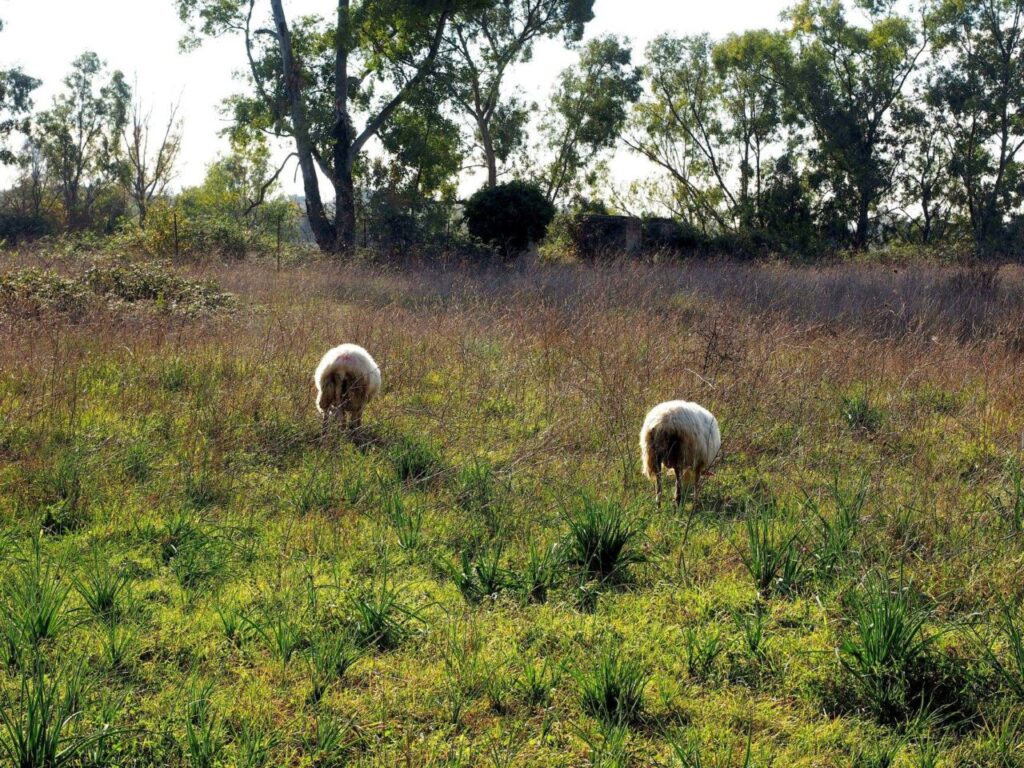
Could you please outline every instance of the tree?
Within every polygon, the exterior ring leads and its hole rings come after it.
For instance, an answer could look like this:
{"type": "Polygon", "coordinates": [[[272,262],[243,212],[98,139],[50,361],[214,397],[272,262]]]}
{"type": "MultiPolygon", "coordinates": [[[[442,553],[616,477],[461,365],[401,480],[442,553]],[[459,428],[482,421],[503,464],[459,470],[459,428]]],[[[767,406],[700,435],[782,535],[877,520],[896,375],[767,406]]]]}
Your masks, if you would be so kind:
{"type": "Polygon", "coordinates": [[[905,88],[927,44],[911,20],[893,11],[894,0],[856,0],[855,5],[867,18],[868,26],[851,24],[842,0],[802,0],[788,13],[792,26],[791,33],[797,48],[793,64],[781,73],[797,121],[809,127],[815,143],[809,155],[823,181],[831,190],[832,198],[828,203],[853,222],[852,247],[861,249],[867,246],[871,230],[871,216],[881,199],[893,187],[895,167],[893,152],[898,140],[891,118],[894,109],[905,98],[905,88]]]}
{"type": "Polygon", "coordinates": [[[589,41],[582,50],[578,64],[565,70],[561,75],[543,129],[546,141],[554,157],[543,172],[542,184],[546,198],[554,203],[569,191],[582,172],[593,165],[602,152],[613,147],[621,134],[628,119],[630,105],[636,102],[641,94],[640,73],[632,64],[632,50],[625,40],[609,35],[589,41]]]}
{"type": "Polygon", "coordinates": [[[647,48],[646,74],[648,95],[637,107],[633,128],[626,138],[627,145],[665,171],[672,182],[676,210],[687,211],[687,216],[704,224],[711,221],[718,230],[734,230],[738,201],[731,185],[730,170],[733,162],[727,151],[728,132],[723,113],[723,86],[712,62],[712,43],[707,35],[679,38],[664,35],[654,40],[647,48]]]}
{"type": "Polygon", "coordinates": [[[910,236],[925,246],[944,236],[947,230],[954,196],[953,179],[950,172],[951,158],[947,145],[945,120],[939,110],[929,107],[920,93],[913,103],[904,106],[895,114],[895,126],[902,139],[899,157],[898,186],[904,213],[910,228],[910,236]]]}
{"type": "Polygon", "coordinates": [[[181,148],[182,124],[178,117],[179,104],[172,104],[162,132],[155,132],[152,126],[152,110],[147,110],[138,99],[133,103],[130,119],[126,124],[123,137],[125,153],[121,178],[122,186],[135,205],[140,226],[145,227],[147,211],[153,199],[164,194],[175,173],[175,165],[181,148]]]}
{"type": "MultiPolygon", "coordinates": [[[[0,165],[15,163],[15,156],[6,145],[5,140],[14,132],[28,133],[28,117],[33,106],[31,96],[32,92],[40,85],[40,81],[26,75],[20,69],[15,68],[7,70],[0,69],[0,165]]],[[[3,29],[3,21],[0,19],[0,33],[3,29]]]]}
{"type": "Polygon", "coordinates": [[[488,173],[488,186],[496,186],[498,178],[498,161],[505,162],[522,140],[528,112],[516,98],[503,101],[503,82],[510,67],[531,57],[533,44],[539,39],[563,36],[567,45],[573,45],[581,39],[585,26],[593,17],[593,0],[502,0],[504,2],[481,4],[455,16],[445,40],[446,68],[441,79],[456,105],[472,119],[475,127],[475,138],[488,173]]]}
{"type": "Polygon", "coordinates": [[[524,251],[530,244],[542,240],[555,214],[555,208],[538,187],[521,181],[513,181],[493,187],[486,186],[474,193],[465,204],[465,220],[470,234],[500,249],[505,257],[524,251]]]}
{"type": "Polygon", "coordinates": [[[965,210],[976,242],[983,250],[998,247],[1006,218],[1020,206],[1024,193],[1021,153],[1024,148],[1024,0],[935,0],[930,20],[935,29],[936,64],[929,96],[931,102],[942,110],[953,172],[958,181],[960,202],[965,210]]]}
{"type": "Polygon", "coordinates": [[[738,148],[740,187],[737,201],[740,221],[747,228],[764,227],[764,220],[761,209],[765,178],[766,154],[770,145],[778,139],[782,126],[782,85],[776,76],[790,56],[788,44],[782,35],[764,30],[757,30],[738,35],[731,35],[712,48],[711,57],[721,85],[721,100],[728,122],[724,136],[738,148]]]}
{"type": "Polygon", "coordinates": [[[307,214],[316,240],[322,251],[349,254],[356,244],[354,169],[368,142],[392,121],[397,110],[413,96],[436,70],[444,35],[453,16],[483,0],[337,0],[331,20],[315,15],[302,17],[290,24],[282,0],[269,0],[269,26],[253,26],[258,0],[175,0],[183,19],[191,24],[194,35],[240,34],[244,41],[251,92],[233,100],[235,122],[244,130],[261,130],[271,135],[288,137],[293,143],[303,181],[307,214]],[[317,171],[329,180],[334,192],[333,220],[321,196],[317,171]],[[357,117],[363,117],[362,129],[356,129],[357,117]]]}
{"type": "Polygon", "coordinates": [[[65,91],[56,97],[52,107],[38,116],[35,129],[36,141],[46,161],[48,170],[59,188],[67,226],[72,229],[79,229],[89,224],[89,214],[101,191],[117,178],[121,135],[126,123],[131,91],[120,70],[107,76],[105,63],[94,53],[86,52],[73,61],[71,73],[64,79],[65,91]]]}

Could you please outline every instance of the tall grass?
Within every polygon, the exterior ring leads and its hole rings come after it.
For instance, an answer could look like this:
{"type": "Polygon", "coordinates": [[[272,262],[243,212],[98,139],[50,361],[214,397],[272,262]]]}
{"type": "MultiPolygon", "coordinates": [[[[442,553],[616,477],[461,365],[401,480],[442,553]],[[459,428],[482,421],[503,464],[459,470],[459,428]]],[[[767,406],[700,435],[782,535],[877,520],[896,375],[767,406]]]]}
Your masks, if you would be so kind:
{"type": "Polygon", "coordinates": [[[631,566],[646,562],[647,558],[642,549],[643,526],[628,510],[615,501],[599,501],[583,496],[577,509],[565,515],[565,520],[569,530],[562,547],[564,560],[567,564],[578,569],[591,578],[604,582],[614,583],[629,580],[631,566]]]}

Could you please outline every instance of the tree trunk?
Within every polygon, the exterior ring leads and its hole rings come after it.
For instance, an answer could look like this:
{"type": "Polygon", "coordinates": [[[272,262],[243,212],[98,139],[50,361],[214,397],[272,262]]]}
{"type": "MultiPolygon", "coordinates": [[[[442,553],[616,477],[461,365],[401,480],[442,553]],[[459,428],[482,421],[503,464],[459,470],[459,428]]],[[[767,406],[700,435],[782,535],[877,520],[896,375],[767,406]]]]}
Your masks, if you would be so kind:
{"type": "Polygon", "coordinates": [[[858,217],[854,239],[852,244],[855,250],[865,250],[868,242],[870,220],[869,219],[869,201],[867,195],[862,195],[858,205],[858,217]]]}
{"type": "Polygon", "coordinates": [[[491,188],[497,186],[498,177],[497,168],[497,160],[492,136],[491,135],[488,121],[481,118],[477,120],[480,133],[481,145],[484,153],[488,174],[487,186],[491,188]]]}
{"type": "Polygon", "coordinates": [[[288,100],[299,165],[303,180],[306,210],[314,237],[321,250],[329,252],[336,250],[337,242],[335,228],[326,215],[323,205],[313,157],[312,143],[309,137],[308,124],[302,100],[299,74],[295,69],[290,33],[281,0],[271,0],[272,11],[278,36],[286,94],[288,100]]]}

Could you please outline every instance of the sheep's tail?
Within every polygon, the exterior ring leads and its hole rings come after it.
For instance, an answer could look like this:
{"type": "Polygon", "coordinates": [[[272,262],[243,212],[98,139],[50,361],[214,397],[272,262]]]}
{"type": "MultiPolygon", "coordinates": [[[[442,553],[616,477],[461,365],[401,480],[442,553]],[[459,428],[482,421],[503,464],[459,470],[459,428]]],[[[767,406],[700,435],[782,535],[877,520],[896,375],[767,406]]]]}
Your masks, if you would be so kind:
{"type": "Polygon", "coordinates": [[[657,475],[660,461],[654,448],[653,430],[648,430],[644,429],[641,434],[640,439],[641,457],[643,472],[646,477],[653,480],[657,475]]]}

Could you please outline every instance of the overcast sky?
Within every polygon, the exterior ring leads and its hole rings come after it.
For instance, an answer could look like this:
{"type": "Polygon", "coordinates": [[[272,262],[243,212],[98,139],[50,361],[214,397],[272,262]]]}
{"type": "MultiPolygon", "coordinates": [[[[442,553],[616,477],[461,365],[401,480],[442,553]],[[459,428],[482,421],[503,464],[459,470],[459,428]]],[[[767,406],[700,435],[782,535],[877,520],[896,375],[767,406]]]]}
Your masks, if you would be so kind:
{"type": "MultiPolygon", "coordinates": [[[[155,107],[158,119],[167,105],[180,99],[184,126],[184,148],[177,184],[198,184],[208,163],[226,148],[218,133],[226,124],[218,109],[222,99],[240,88],[233,76],[243,62],[244,52],[239,38],[208,41],[197,51],[181,54],[177,45],[184,31],[171,0],[0,0],[0,17],[6,24],[0,36],[0,67],[18,66],[44,82],[36,94],[36,107],[48,106],[74,58],[87,49],[96,52],[114,68],[121,69],[131,81],[136,78],[143,101],[155,107]]],[[[717,37],[736,31],[779,25],[779,15],[791,0],[595,0],[595,19],[588,27],[588,38],[610,32],[631,37],[636,51],[641,52],[648,41],[662,33],[684,35],[708,32],[717,37]]],[[[574,54],[551,42],[538,45],[532,62],[517,69],[514,79],[531,99],[542,100],[549,91],[559,71],[573,62],[574,54]]],[[[621,152],[612,167],[618,181],[624,183],[649,172],[641,160],[621,152]]],[[[332,9],[331,0],[284,0],[289,14],[332,9]]],[[[289,191],[300,191],[290,173],[285,183],[289,191]]],[[[466,186],[473,187],[476,180],[467,180],[466,186]]]]}

